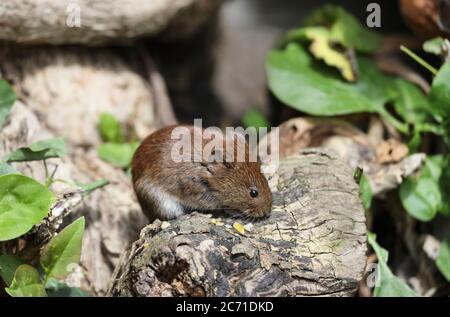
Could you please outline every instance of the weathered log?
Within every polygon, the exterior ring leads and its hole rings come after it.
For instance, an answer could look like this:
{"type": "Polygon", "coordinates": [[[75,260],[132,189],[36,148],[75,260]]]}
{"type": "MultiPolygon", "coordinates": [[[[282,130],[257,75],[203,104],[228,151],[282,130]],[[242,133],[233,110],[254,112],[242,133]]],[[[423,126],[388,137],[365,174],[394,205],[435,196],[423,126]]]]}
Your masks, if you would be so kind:
{"type": "Polygon", "coordinates": [[[210,18],[223,0],[154,0],[150,1],[132,0],[112,0],[108,1],[100,0],[9,0],[0,2],[0,22],[1,28],[0,39],[17,43],[38,44],[72,44],[77,43],[95,45],[110,43],[126,42],[141,36],[153,36],[165,31],[165,37],[186,37],[191,35],[210,18]]]}
{"type": "Polygon", "coordinates": [[[242,220],[216,215],[193,213],[168,222],[156,221],[142,230],[140,237],[123,256],[113,275],[109,292],[110,296],[353,296],[366,266],[366,231],[364,211],[359,196],[359,187],[353,179],[351,169],[335,155],[319,149],[310,149],[282,160],[278,171],[268,179],[274,195],[274,206],[270,218],[249,224],[242,220]],[[247,228],[244,233],[238,233],[239,226],[233,226],[236,221],[247,228]]]}

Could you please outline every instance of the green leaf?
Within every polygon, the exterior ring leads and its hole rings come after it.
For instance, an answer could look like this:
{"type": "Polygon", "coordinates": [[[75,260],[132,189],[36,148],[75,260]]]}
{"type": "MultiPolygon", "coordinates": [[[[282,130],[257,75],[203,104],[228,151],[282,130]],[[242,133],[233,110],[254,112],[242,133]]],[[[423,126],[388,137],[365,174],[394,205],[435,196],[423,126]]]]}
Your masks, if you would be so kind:
{"type": "Polygon", "coordinates": [[[81,217],[65,228],[57,235],[51,239],[49,243],[44,247],[41,254],[40,263],[45,272],[46,282],[50,278],[64,278],[71,273],[74,265],[78,264],[81,254],[82,241],[85,224],[84,217],[81,217]]]}
{"type": "Polygon", "coordinates": [[[134,153],[139,145],[138,141],[131,143],[125,143],[121,144],[115,143],[107,143],[101,144],[98,150],[99,156],[104,160],[118,167],[125,168],[129,166],[133,157],[134,153]]]}
{"type": "Polygon", "coordinates": [[[123,132],[120,123],[112,114],[108,113],[102,113],[100,117],[99,130],[102,138],[105,142],[122,143],[125,141],[124,133],[123,132]]]}
{"type": "Polygon", "coordinates": [[[9,84],[4,80],[0,79],[0,129],[2,128],[6,121],[7,117],[8,116],[13,105],[16,100],[16,96],[14,92],[11,88],[9,84]]]}
{"type": "Polygon", "coordinates": [[[367,53],[375,51],[379,46],[381,42],[380,37],[374,32],[368,29],[364,26],[344,9],[341,7],[333,5],[325,5],[313,12],[304,22],[304,26],[324,26],[330,28],[330,36],[332,40],[348,48],[354,48],[358,51],[367,53]]]}
{"type": "Polygon", "coordinates": [[[411,83],[407,81],[400,79],[396,79],[394,82],[398,95],[395,101],[395,108],[397,113],[407,122],[411,124],[416,124],[430,121],[433,117],[433,112],[430,104],[428,99],[424,94],[418,87],[411,83]]]}
{"type": "Polygon", "coordinates": [[[431,103],[434,112],[441,115],[445,118],[450,118],[450,62],[446,62],[440,69],[432,82],[432,86],[430,91],[429,96],[431,103]]]}
{"type": "Polygon", "coordinates": [[[438,212],[445,216],[450,217],[450,154],[444,155],[437,155],[433,156],[438,158],[434,161],[437,165],[438,170],[433,176],[437,181],[439,185],[442,198],[441,205],[438,212]]]}
{"type": "Polygon", "coordinates": [[[57,280],[53,278],[50,278],[46,284],[45,287],[49,298],[50,297],[90,297],[90,295],[83,291],[79,288],[75,287],[72,287],[63,282],[57,280]]]}
{"type": "Polygon", "coordinates": [[[450,218],[450,155],[448,154],[443,157],[441,167],[441,174],[438,180],[441,192],[442,198],[442,205],[438,212],[450,218]]]}
{"type": "Polygon", "coordinates": [[[407,145],[408,145],[409,153],[415,153],[418,151],[421,144],[422,140],[420,133],[420,131],[418,131],[415,129],[411,138],[408,142],[407,145]]]}
{"type": "Polygon", "coordinates": [[[445,44],[445,40],[441,37],[437,37],[424,42],[423,46],[423,50],[426,52],[437,55],[442,55],[446,53],[447,49],[446,45],[445,44]]]}
{"type": "Polygon", "coordinates": [[[20,173],[13,168],[13,167],[6,163],[0,162],[0,177],[1,175],[14,174],[18,174],[20,173]]]}
{"type": "Polygon", "coordinates": [[[371,207],[372,200],[373,198],[373,194],[371,186],[369,181],[367,177],[363,174],[360,181],[360,186],[361,196],[364,208],[367,210],[371,207]]]}
{"type": "Polygon", "coordinates": [[[85,196],[89,194],[93,191],[97,189],[101,188],[109,184],[109,181],[108,181],[104,179],[100,179],[102,180],[95,181],[91,183],[85,184],[77,183],[77,187],[78,185],[83,191],[85,196]]]}
{"type": "Polygon", "coordinates": [[[377,277],[377,285],[375,286],[374,295],[376,297],[416,297],[420,295],[415,292],[402,280],[394,275],[389,268],[387,264],[388,258],[388,253],[385,249],[378,245],[376,241],[376,235],[372,233],[368,233],[368,241],[371,246],[375,252],[378,258],[377,277]]]}
{"type": "Polygon", "coordinates": [[[400,187],[399,193],[402,204],[410,216],[424,222],[432,220],[440,209],[442,208],[442,197],[439,185],[439,178],[441,177],[443,157],[440,155],[426,157],[425,165],[419,174],[419,175],[409,177],[404,180],[400,187]]]}
{"type": "Polygon", "coordinates": [[[0,258],[0,276],[8,286],[11,285],[12,282],[16,271],[19,266],[26,263],[25,261],[13,255],[1,255],[0,258]]]}
{"type": "Polygon", "coordinates": [[[442,174],[442,166],[444,162],[444,156],[442,155],[435,155],[431,156],[428,156],[425,162],[425,165],[422,171],[422,175],[425,177],[428,177],[436,181],[438,181],[438,180],[442,174]]]}
{"type": "Polygon", "coordinates": [[[15,162],[28,161],[41,160],[58,157],[63,157],[66,153],[66,148],[64,140],[61,138],[53,138],[34,143],[28,147],[23,147],[16,150],[10,153],[3,157],[3,161],[8,162],[15,162]]]}
{"type": "Polygon", "coordinates": [[[257,128],[264,127],[269,127],[269,123],[265,117],[261,112],[252,109],[246,112],[242,120],[243,125],[247,128],[248,127],[253,127],[257,128]]]}
{"type": "Polygon", "coordinates": [[[444,240],[441,244],[438,256],[436,260],[436,264],[439,270],[448,281],[450,282],[450,239],[444,240]]]}
{"type": "Polygon", "coordinates": [[[339,115],[360,112],[374,112],[379,108],[383,107],[384,103],[393,98],[391,93],[382,82],[385,78],[375,67],[372,63],[362,58],[362,78],[355,84],[347,83],[337,78],[326,69],[317,64],[305,51],[302,47],[296,44],[291,44],[283,51],[270,51],[267,60],[267,69],[269,85],[273,93],[283,102],[301,111],[314,115],[325,116],[339,115]]]}
{"type": "Polygon", "coordinates": [[[383,116],[402,132],[408,132],[408,126],[399,122],[388,113],[384,106],[389,101],[393,100],[397,95],[393,87],[392,78],[385,76],[369,59],[359,58],[358,62],[360,69],[360,77],[356,83],[343,82],[330,68],[312,59],[299,44],[291,43],[283,51],[273,50],[267,55],[266,67],[270,89],[279,100],[296,109],[312,115],[323,116],[330,116],[364,112],[377,112],[383,116]]]}
{"type": "Polygon", "coordinates": [[[401,184],[400,191],[400,196],[402,203],[408,214],[414,218],[424,222],[432,220],[435,216],[440,205],[441,199],[440,193],[438,185],[434,180],[427,178],[421,178],[417,181],[414,181],[408,178],[401,184]]]}
{"type": "Polygon", "coordinates": [[[39,273],[35,268],[27,264],[23,264],[18,267],[16,271],[12,282],[9,288],[5,288],[5,290],[10,296],[15,297],[46,297],[47,295],[44,286],[40,280],[39,273]]]}
{"type": "Polygon", "coordinates": [[[44,186],[31,178],[18,174],[0,175],[0,241],[10,240],[18,237],[29,231],[32,227],[40,222],[48,213],[51,206],[55,199],[53,194],[44,186]]]}

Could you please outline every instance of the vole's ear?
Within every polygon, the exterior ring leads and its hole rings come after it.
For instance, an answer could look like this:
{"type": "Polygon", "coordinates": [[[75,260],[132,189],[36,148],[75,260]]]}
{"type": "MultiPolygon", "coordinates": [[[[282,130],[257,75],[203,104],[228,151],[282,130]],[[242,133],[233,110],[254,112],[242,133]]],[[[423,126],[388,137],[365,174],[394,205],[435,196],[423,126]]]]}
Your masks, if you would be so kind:
{"type": "Polygon", "coordinates": [[[224,161],[223,164],[227,169],[232,169],[234,167],[234,163],[232,163],[224,161]]]}
{"type": "Polygon", "coordinates": [[[226,161],[226,157],[225,155],[221,150],[217,149],[213,149],[205,158],[205,161],[201,163],[207,170],[208,171],[210,175],[216,175],[219,173],[226,171],[226,170],[234,168],[234,162],[230,162],[226,161]]]}

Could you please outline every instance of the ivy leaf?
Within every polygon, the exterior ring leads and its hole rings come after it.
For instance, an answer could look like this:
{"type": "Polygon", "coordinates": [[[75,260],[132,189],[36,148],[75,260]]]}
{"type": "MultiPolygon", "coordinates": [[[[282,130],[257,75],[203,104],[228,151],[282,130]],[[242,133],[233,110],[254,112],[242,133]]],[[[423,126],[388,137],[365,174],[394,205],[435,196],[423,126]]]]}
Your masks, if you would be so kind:
{"type": "Polygon", "coordinates": [[[23,147],[16,150],[8,154],[1,159],[6,162],[17,162],[28,161],[41,160],[58,157],[63,157],[66,153],[66,148],[64,140],[61,138],[53,138],[34,143],[28,147],[23,147]]]}
{"type": "Polygon", "coordinates": [[[112,114],[108,113],[102,113],[100,117],[99,130],[102,138],[104,142],[123,143],[125,139],[120,123],[112,114]]]}
{"type": "Polygon", "coordinates": [[[30,178],[19,174],[0,175],[0,241],[10,240],[18,237],[29,231],[33,226],[37,224],[47,215],[52,204],[55,198],[52,192],[48,190],[45,186],[30,178]]]}
{"type": "Polygon", "coordinates": [[[2,128],[6,121],[7,116],[8,116],[13,105],[16,100],[16,96],[14,92],[11,88],[9,84],[4,80],[0,79],[0,129],[2,128]]]}
{"type": "Polygon", "coordinates": [[[358,51],[366,53],[373,52],[378,48],[381,42],[380,38],[376,33],[362,25],[360,22],[341,7],[333,5],[324,5],[312,13],[304,22],[304,26],[324,26],[329,28],[331,40],[340,44],[347,48],[353,48],[358,51]]]}
{"type": "Polygon", "coordinates": [[[429,95],[430,100],[433,107],[433,111],[441,115],[445,118],[450,118],[450,62],[446,62],[440,69],[432,82],[432,86],[429,95]]]}
{"type": "Polygon", "coordinates": [[[46,280],[47,282],[51,278],[64,278],[71,273],[72,266],[79,262],[81,254],[82,241],[85,224],[84,217],[81,217],[65,228],[57,235],[51,239],[49,243],[44,247],[41,254],[40,263],[45,272],[46,280]]]}
{"type": "Polygon", "coordinates": [[[12,282],[16,271],[19,266],[26,263],[25,261],[13,255],[0,255],[0,276],[8,286],[11,285],[12,282]]]}
{"type": "Polygon", "coordinates": [[[53,278],[50,278],[46,284],[45,286],[46,292],[47,290],[48,297],[90,297],[90,295],[83,291],[79,288],[75,287],[72,287],[63,282],[57,280],[53,278]]]}
{"type": "Polygon", "coordinates": [[[315,61],[309,55],[299,44],[291,43],[283,50],[273,50],[267,55],[266,67],[270,89],[278,99],[289,106],[312,115],[323,116],[329,116],[365,112],[376,112],[383,116],[399,130],[404,133],[408,131],[407,125],[396,120],[384,107],[386,103],[396,98],[397,94],[393,88],[392,79],[386,76],[370,61],[364,58],[358,58],[360,77],[356,83],[349,83],[337,78],[330,68],[315,61]]]}
{"type": "Polygon", "coordinates": [[[422,91],[418,87],[411,83],[402,79],[395,79],[394,82],[398,95],[395,101],[395,108],[397,113],[407,122],[411,124],[417,125],[420,123],[430,122],[433,118],[433,113],[432,108],[428,99],[422,91]]]}
{"type": "Polygon", "coordinates": [[[0,177],[1,175],[14,174],[19,174],[19,172],[15,170],[12,166],[6,163],[0,162],[0,177]]]}
{"type": "Polygon", "coordinates": [[[378,245],[376,241],[376,235],[372,233],[368,233],[368,241],[371,246],[375,252],[378,258],[377,277],[377,284],[374,290],[374,297],[416,297],[420,295],[415,292],[402,280],[394,275],[389,268],[387,264],[388,258],[388,253],[385,249],[378,245]]]}
{"type": "Polygon", "coordinates": [[[44,286],[40,280],[39,273],[35,268],[27,264],[21,264],[17,269],[15,273],[10,287],[4,289],[10,296],[15,297],[46,297],[47,295],[44,286]]]}
{"type": "Polygon", "coordinates": [[[438,256],[436,260],[436,264],[439,270],[448,281],[450,282],[450,239],[444,240],[441,244],[438,256]]]}
{"type": "Polygon", "coordinates": [[[336,78],[326,69],[316,64],[299,44],[289,44],[284,51],[270,51],[267,60],[267,70],[270,89],[283,102],[301,111],[314,115],[325,116],[339,115],[360,112],[375,112],[378,108],[382,108],[385,102],[394,97],[384,83],[380,83],[386,79],[375,67],[372,63],[365,59],[362,60],[362,78],[355,84],[346,83],[336,78]]]}
{"type": "Polygon", "coordinates": [[[139,145],[138,141],[131,143],[121,143],[123,144],[115,143],[107,143],[101,144],[98,151],[99,156],[104,160],[116,166],[121,168],[125,168],[129,166],[133,157],[134,153],[139,145]]]}
{"type": "Polygon", "coordinates": [[[402,204],[410,216],[424,222],[432,220],[443,205],[441,191],[439,184],[439,180],[442,173],[443,156],[441,155],[427,157],[423,168],[418,175],[409,177],[404,180],[400,187],[399,193],[402,204]]]}

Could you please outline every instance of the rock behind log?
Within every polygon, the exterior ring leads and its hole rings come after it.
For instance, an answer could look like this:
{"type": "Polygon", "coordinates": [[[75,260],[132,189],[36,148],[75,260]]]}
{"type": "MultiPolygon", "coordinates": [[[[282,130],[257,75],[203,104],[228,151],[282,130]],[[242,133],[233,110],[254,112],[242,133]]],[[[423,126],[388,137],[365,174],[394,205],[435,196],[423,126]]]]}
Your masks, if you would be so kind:
{"type": "Polygon", "coordinates": [[[165,37],[180,38],[189,37],[208,21],[219,5],[224,0],[111,0],[107,1],[101,0],[25,0],[9,0],[0,2],[0,23],[2,30],[0,34],[0,39],[16,43],[35,44],[72,44],[101,45],[111,43],[129,42],[141,36],[155,36],[165,32],[165,37]]]}

